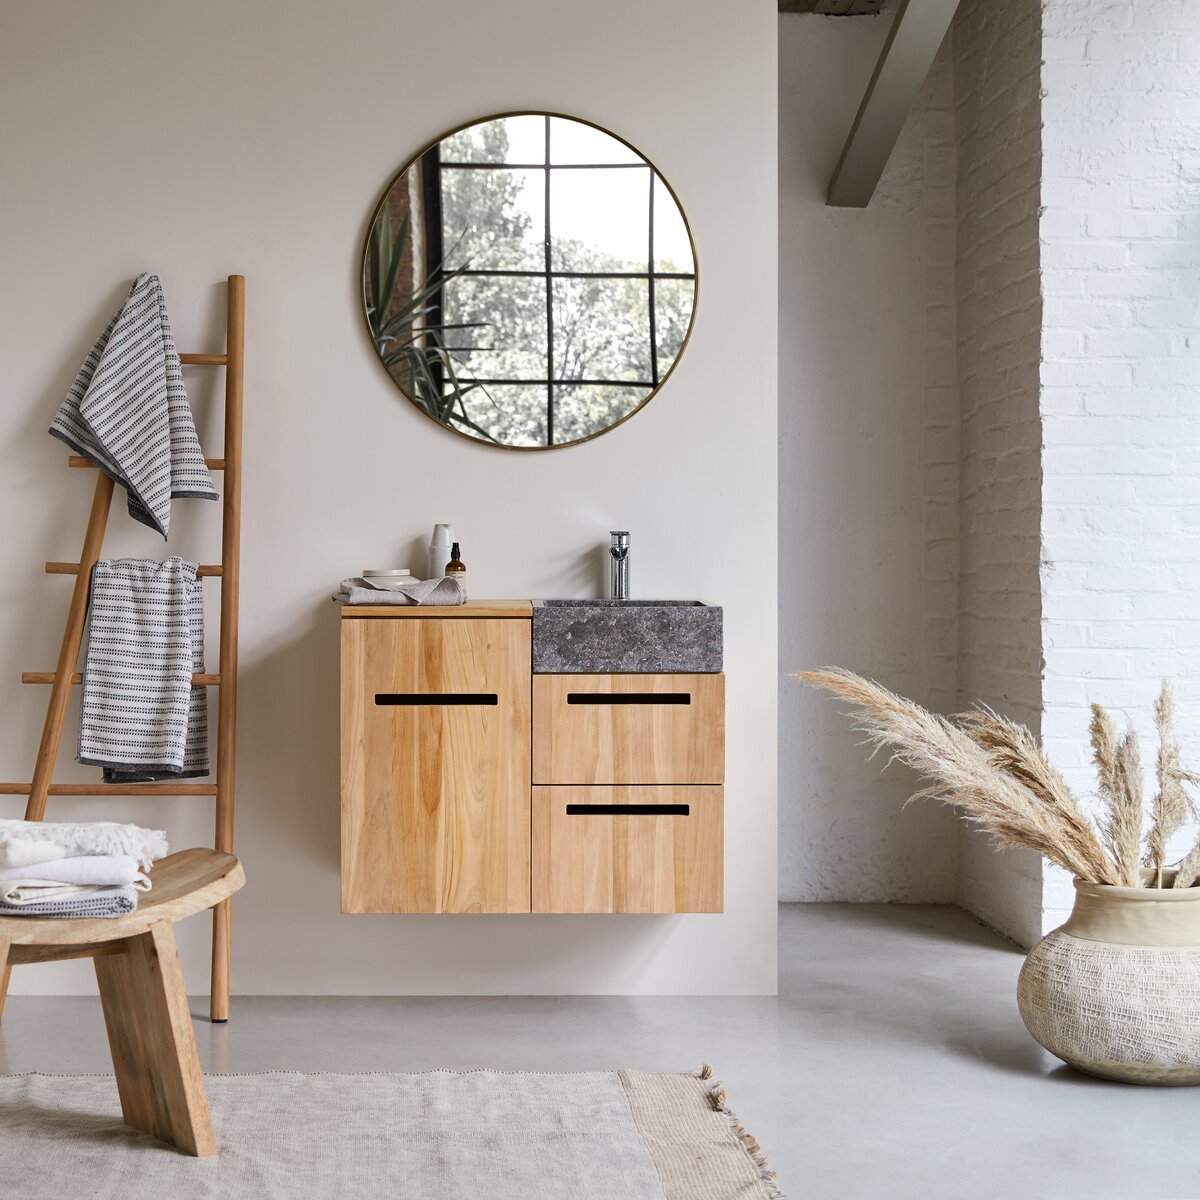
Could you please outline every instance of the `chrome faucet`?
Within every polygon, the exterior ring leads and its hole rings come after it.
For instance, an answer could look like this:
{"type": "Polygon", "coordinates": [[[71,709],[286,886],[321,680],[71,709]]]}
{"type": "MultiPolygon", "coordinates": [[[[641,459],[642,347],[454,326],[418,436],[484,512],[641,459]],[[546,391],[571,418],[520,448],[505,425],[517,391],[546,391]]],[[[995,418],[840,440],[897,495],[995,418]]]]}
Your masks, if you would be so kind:
{"type": "Polygon", "coordinates": [[[628,531],[610,531],[610,598],[616,600],[629,600],[629,564],[630,536],[628,531]]]}

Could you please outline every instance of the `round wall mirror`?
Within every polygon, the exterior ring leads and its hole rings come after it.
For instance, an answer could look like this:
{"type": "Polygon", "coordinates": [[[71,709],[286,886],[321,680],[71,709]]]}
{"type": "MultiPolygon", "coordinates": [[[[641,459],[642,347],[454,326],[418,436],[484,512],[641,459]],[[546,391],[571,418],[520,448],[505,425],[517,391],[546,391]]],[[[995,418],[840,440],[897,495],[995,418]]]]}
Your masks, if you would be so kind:
{"type": "Polygon", "coordinates": [[[692,237],[675,194],[653,165],[622,139],[588,122],[555,114],[522,113],[483,119],[447,134],[409,161],[391,181],[372,218],[363,261],[363,303],[373,345],[391,380],[429,417],[456,433],[503,448],[538,449],[576,444],[604,432],[632,415],[662,386],[688,341],[696,301],[697,271],[692,237]]]}

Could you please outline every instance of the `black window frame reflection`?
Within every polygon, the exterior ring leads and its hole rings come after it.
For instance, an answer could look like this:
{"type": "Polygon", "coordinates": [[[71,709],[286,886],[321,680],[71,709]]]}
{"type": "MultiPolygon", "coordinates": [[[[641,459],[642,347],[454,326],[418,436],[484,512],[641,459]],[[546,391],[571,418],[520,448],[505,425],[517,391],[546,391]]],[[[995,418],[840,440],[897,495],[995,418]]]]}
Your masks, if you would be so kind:
{"type": "MultiPolygon", "coordinates": [[[[436,264],[435,277],[444,278],[445,234],[442,197],[442,172],[449,170],[541,170],[544,174],[543,236],[544,260],[543,269],[497,269],[457,267],[448,273],[455,277],[486,278],[540,278],[545,280],[547,316],[546,378],[472,377],[472,382],[485,386],[498,385],[546,386],[546,447],[555,445],[555,389],[576,384],[642,389],[651,392],[663,381],[659,365],[655,288],[656,280],[681,280],[695,282],[696,272],[656,271],[654,234],[656,181],[670,197],[670,190],[651,163],[638,154],[636,162],[592,163],[554,163],[551,154],[551,114],[544,114],[543,162],[471,161],[443,160],[440,141],[422,155],[423,226],[428,262],[436,264]],[[647,270],[641,271],[584,272],[556,269],[552,263],[551,182],[553,170],[634,170],[648,172],[647,238],[647,270]],[[650,379],[554,378],[554,279],[609,279],[646,280],[648,291],[648,324],[650,379]]],[[[428,316],[431,326],[443,323],[443,289],[439,286],[431,297],[428,316]]],[[[438,359],[433,365],[438,386],[444,386],[442,363],[438,359]]]]}

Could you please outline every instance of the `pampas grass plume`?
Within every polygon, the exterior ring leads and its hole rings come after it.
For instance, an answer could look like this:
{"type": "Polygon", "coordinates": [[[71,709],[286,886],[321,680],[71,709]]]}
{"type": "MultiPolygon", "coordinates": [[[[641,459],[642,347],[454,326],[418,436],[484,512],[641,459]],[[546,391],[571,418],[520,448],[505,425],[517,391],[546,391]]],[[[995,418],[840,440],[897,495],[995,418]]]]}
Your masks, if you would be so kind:
{"type": "MultiPolygon", "coordinates": [[[[1095,883],[1135,887],[1142,885],[1144,807],[1140,748],[1132,728],[1120,736],[1109,712],[1093,704],[1089,730],[1101,809],[1098,830],[1032,733],[1026,728],[981,706],[948,720],[850,671],[837,667],[795,674],[798,680],[830,692],[849,705],[856,725],[875,752],[884,748],[927,780],[929,785],[909,799],[936,798],[959,809],[971,822],[989,833],[999,845],[1031,849],[1080,878],[1095,883]]],[[[1166,682],[1154,710],[1159,742],[1156,770],[1158,786],[1143,858],[1153,870],[1148,886],[1161,886],[1167,843],[1195,811],[1183,784],[1200,780],[1182,767],[1180,749],[1174,733],[1174,698],[1166,682]]],[[[1200,882],[1200,840],[1180,864],[1173,886],[1188,887],[1200,882]]]]}

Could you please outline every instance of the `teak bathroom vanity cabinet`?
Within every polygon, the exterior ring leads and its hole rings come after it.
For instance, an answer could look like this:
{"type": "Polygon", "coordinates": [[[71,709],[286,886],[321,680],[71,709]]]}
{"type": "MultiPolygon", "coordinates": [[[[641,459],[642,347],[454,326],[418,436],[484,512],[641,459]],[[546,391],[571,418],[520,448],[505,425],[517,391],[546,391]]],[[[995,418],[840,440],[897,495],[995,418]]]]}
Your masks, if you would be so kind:
{"type": "Polygon", "coordinates": [[[349,913],[713,913],[723,909],[724,676],[720,674],[533,675],[530,601],[495,601],[448,608],[345,606],[341,623],[341,911],[349,913]]]}

